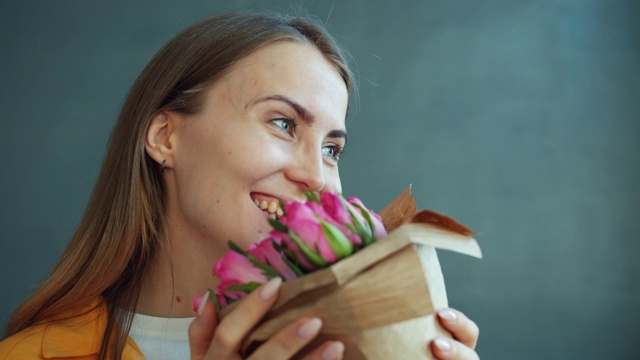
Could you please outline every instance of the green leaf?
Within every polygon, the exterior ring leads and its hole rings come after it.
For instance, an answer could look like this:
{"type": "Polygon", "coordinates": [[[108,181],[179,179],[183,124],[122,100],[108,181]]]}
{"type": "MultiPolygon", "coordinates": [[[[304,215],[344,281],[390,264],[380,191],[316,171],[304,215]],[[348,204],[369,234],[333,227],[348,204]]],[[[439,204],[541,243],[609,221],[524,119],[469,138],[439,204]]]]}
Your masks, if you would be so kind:
{"type": "Polygon", "coordinates": [[[324,267],[330,264],[329,262],[324,259],[317,253],[311,249],[294,233],[289,233],[290,237],[296,244],[300,249],[302,253],[310,262],[319,267],[324,267]]]}
{"type": "Polygon", "coordinates": [[[226,289],[232,291],[239,291],[248,294],[250,293],[261,285],[260,283],[256,282],[250,282],[248,283],[233,285],[228,286],[226,289]]]}
{"type": "Polygon", "coordinates": [[[272,227],[276,230],[284,233],[288,233],[289,231],[288,227],[276,219],[273,219],[269,218],[268,220],[272,227]]]}
{"type": "Polygon", "coordinates": [[[217,296],[215,295],[214,290],[208,289],[209,297],[211,299],[215,306],[218,311],[222,309],[222,307],[217,296]]]}
{"type": "Polygon", "coordinates": [[[274,268],[267,264],[259,260],[253,255],[243,250],[236,244],[232,241],[229,241],[228,244],[231,249],[236,252],[244,256],[256,267],[263,271],[263,274],[269,278],[277,277],[280,276],[274,268]]]}
{"type": "Polygon", "coordinates": [[[357,229],[357,233],[360,234],[370,234],[371,232],[369,228],[368,228],[362,223],[360,221],[354,212],[351,207],[345,204],[345,207],[348,211],[352,219],[353,223],[357,229]]]}
{"type": "Polygon", "coordinates": [[[271,239],[272,244],[274,248],[279,252],[280,257],[283,261],[298,277],[304,275],[305,273],[296,263],[288,258],[287,251],[291,252],[292,257],[295,258],[295,262],[299,263],[300,262],[297,258],[293,252],[281,246],[275,241],[271,239]]]}
{"type": "Polygon", "coordinates": [[[369,226],[369,230],[370,230],[369,234],[371,234],[370,236],[362,240],[365,242],[365,246],[370,244],[376,240],[374,235],[373,234],[373,230],[375,226],[371,217],[371,215],[367,209],[358,204],[352,204],[355,206],[359,209],[363,216],[366,220],[369,226]]]}
{"type": "Polygon", "coordinates": [[[249,255],[236,244],[233,241],[229,240],[228,243],[229,248],[232,250],[245,256],[249,255]]]}
{"type": "Polygon", "coordinates": [[[305,274],[300,267],[299,267],[294,263],[287,258],[285,257],[282,258],[282,259],[285,264],[294,272],[297,277],[303,276],[305,274]]]}
{"type": "Polygon", "coordinates": [[[344,234],[334,225],[320,219],[321,226],[324,234],[331,248],[339,259],[342,259],[352,254],[354,250],[354,246],[344,234]]]}
{"type": "Polygon", "coordinates": [[[281,276],[279,274],[274,268],[267,264],[257,259],[254,255],[250,254],[247,254],[247,257],[254,266],[262,270],[264,275],[269,278],[277,277],[281,276]]]}
{"type": "Polygon", "coordinates": [[[304,191],[304,194],[308,201],[319,203],[320,201],[316,194],[312,192],[308,191],[304,191]]]}
{"type": "Polygon", "coordinates": [[[363,245],[367,245],[374,241],[373,234],[371,228],[366,226],[362,223],[359,220],[355,214],[349,206],[345,207],[347,208],[350,214],[356,229],[355,233],[359,235],[363,241],[363,245]]]}
{"type": "Polygon", "coordinates": [[[279,251],[284,254],[283,259],[285,259],[290,262],[292,262],[298,267],[302,269],[304,268],[300,260],[292,250],[288,249],[288,248],[285,242],[281,245],[280,245],[273,241],[275,249],[279,251]]]}
{"type": "MultiPolygon", "coordinates": [[[[312,272],[312,270],[306,267],[298,257],[292,250],[288,249],[283,249],[283,253],[286,254],[284,258],[285,262],[290,262],[299,269],[302,275],[312,272]]],[[[291,268],[296,272],[295,268],[291,268]]]]}

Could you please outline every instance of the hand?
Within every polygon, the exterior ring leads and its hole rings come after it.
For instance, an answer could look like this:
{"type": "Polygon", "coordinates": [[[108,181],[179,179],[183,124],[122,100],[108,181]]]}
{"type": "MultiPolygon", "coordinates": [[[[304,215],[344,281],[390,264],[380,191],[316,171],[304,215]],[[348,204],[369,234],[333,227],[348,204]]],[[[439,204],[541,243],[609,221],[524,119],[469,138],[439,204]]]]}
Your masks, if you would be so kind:
{"type": "MultiPolygon", "coordinates": [[[[191,324],[189,328],[189,336],[191,356],[191,360],[212,359],[241,359],[239,352],[242,340],[267,312],[275,302],[282,280],[275,278],[249,294],[233,311],[222,320],[218,322],[215,306],[208,296],[204,298],[198,316],[191,324]]],[[[251,355],[248,359],[288,359],[292,357],[318,334],[323,322],[317,318],[302,318],[287,326],[263,344],[251,355]]],[[[340,342],[329,340],[308,354],[304,359],[343,359],[344,345],[340,342]]]]}
{"type": "Polygon", "coordinates": [[[473,321],[469,319],[462,313],[456,310],[448,308],[439,311],[438,315],[440,322],[444,328],[451,332],[455,340],[441,337],[436,338],[431,344],[431,349],[433,353],[438,359],[445,360],[479,359],[479,357],[474,350],[479,336],[479,328],[473,321]]]}

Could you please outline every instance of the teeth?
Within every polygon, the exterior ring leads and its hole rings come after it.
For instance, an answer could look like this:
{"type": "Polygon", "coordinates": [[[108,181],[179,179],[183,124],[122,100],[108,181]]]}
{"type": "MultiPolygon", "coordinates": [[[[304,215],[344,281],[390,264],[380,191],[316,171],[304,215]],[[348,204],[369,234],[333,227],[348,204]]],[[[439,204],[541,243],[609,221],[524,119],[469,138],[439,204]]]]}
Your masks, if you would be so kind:
{"type": "Polygon", "coordinates": [[[274,201],[270,203],[268,207],[268,212],[273,214],[274,213],[275,213],[278,208],[278,204],[274,201]]]}
{"type": "Polygon", "coordinates": [[[254,199],[253,201],[256,206],[262,210],[269,213],[273,219],[277,214],[277,216],[281,216],[285,213],[284,212],[280,206],[280,204],[278,200],[271,201],[270,203],[265,200],[259,201],[261,200],[254,199]]]}

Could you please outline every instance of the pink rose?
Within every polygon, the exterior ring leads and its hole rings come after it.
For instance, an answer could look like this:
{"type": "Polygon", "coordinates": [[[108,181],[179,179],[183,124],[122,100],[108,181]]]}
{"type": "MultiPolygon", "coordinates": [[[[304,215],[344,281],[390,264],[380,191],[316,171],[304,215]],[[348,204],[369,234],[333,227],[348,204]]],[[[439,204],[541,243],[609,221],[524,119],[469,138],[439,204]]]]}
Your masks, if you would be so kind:
{"type": "Polygon", "coordinates": [[[355,197],[349,197],[347,200],[349,204],[353,205],[360,210],[360,214],[364,216],[372,228],[373,236],[378,239],[385,237],[387,233],[382,222],[382,218],[376,213],[370,210],[365,207],[361,200],[355,197]]]}
{"type": "Polygon", "coordinates": [[[251,282],[262,283],[266,283],[268,279],[259,268],[255,267],[247,257],[235,251],[230,251],[216,263],[213,269],[213,275],[219,278],[223,282],[230,282],[247,283],[251,282]]]}
{"type": "Polygon", "coordinates": [[[202,303],[203,297],[204,296],[195,296],[193,302],[193,311],[196,312],[198,311],[201,301],[202,303]]]}
{"type": "Polygon", "coordinates": [[[213,275],[219,278],[221,282],[216,289],[215,293],[221,304],[227,303],[226,299],[236,300],[242,297],[260,284],[265,283],[269,280],[262,270],[257,267],[245,256],[235,251],[230,251],[216,263],[213,269],[213,275]]]}
{"type": "MultiPolygon", "coordinates": [[[[320,222],[311,208],[305,203],[295,202],[285,203],[284,211],[285,215],[280,218],[280,222],[289,228],[290,236],[292,232],[296,236],[310,249],[316,251],[321,258],[327,262],[336,262],[338,258],[329,243],[324,233],[320,222]]],[[[293,241],[286,244],[290,248],[301,247],[293,241]]]]}
{"type": "Polygon", "coordinates": [[[358,224],[362,224],[364,226],[366,223],[359,211],[344,200],[339,194],[330,192],[324,192],[320,198],[320,204],[316,204],[319,208],[321,206],[322,211],[318,211],[318,213],[328,215],[330,221],[340,229],[347,237],[356,248],[361,248],[363,244],[362,234],[358,234],[358,224]],[[347,205],[351,208],[351,212],[347,209],[347,205]],[[350,214],[352,213],[356,215],[356,219],[350,214]]]}
{"type": "MultiPolygon", "coordinates": [[[[380,216],[366,208],[359,199],[353,197],[346,200],[338,193],[323,192],[319,197],[312,193],[306,193],[308,202],[288,202],[283,205],[284,214],[277,219],[269,219],[273,228],[269,238],[250,245],[246,252],[232,242],[228,243],[233,251],[229,252],[214,265],[213,274],[222,281],[214,292],[216,305],[223,307],[229,303],[244,296],[271,278],[279,276],[286,280],[290,280],[302,275],[330,265],[350,255],[355,251],[387,235],[380,216]]],[[[194,301],[194,310],[198,307],[202,299],[198,297],[194,301]]]]}
{"type": "Polygon", "coordinates": [[[325,192],[321,194],[320,201],[322,207],[327,214],[333,218],[336,222],[341,223],[347,223],[352,224],[353,221],[349,212],[345,207],[344,200],[339,194],[331,192],[325,192]]]}
{"type": "Polygon", "coordinates": [[[239,299],[245,296],[249,293],[254,289],[258,287],[262,283],[254,282],[243,282],[236,280],[229,280],[225,281],[222,281],[214,291],[214,293],[218,299],[219,302],[223,307],[227,305],[228,302],[239,299]],[[233,287],[241,287],[246,290],[238,290],[233,287]]]}
{"type": "Polygon", "coordinates": [[[270,235],[274,242],[281,246],[285,246],[290,253],[284,255],[289,259],[296,265],[305,269],[310,270],[316,269],[316,266],[306,257],[298,246],[291,239],[289,235],[278,230],[275,229],[270,232],[270,235]]]}
{"type": "Polygon", "coordinates": [[[282,254],[275,249],[271,238],[267,238],[257,243],[253,243],[247,248],[247,252],[253,255],[260,261],[265,263],[275,269],[284,280],[290,280],[297,277],[294,271],[284,262],[282,254]]]}

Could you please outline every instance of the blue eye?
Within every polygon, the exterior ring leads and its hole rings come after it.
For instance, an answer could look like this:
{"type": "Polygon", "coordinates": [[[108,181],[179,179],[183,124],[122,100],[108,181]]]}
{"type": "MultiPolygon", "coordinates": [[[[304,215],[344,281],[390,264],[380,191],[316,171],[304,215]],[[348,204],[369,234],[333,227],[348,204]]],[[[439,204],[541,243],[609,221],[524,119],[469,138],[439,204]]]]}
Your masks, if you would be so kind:
{"type": "Polygon", "coordinates": [[[322,154],[330,159],[331,161],[336,162],[339,160],[340,155],[342,151],[341,147],[337,145],[329,145],[322,148],[322,154]]]}
{"type": "Polygon", "coordinates": [[[273,123],[280,128],[289,134],[292,135],[296,127],[296,125],[292,119],[284,118],[278,118],[280,119],[276,119],[272,120],[272,124],[273,123]]]}

